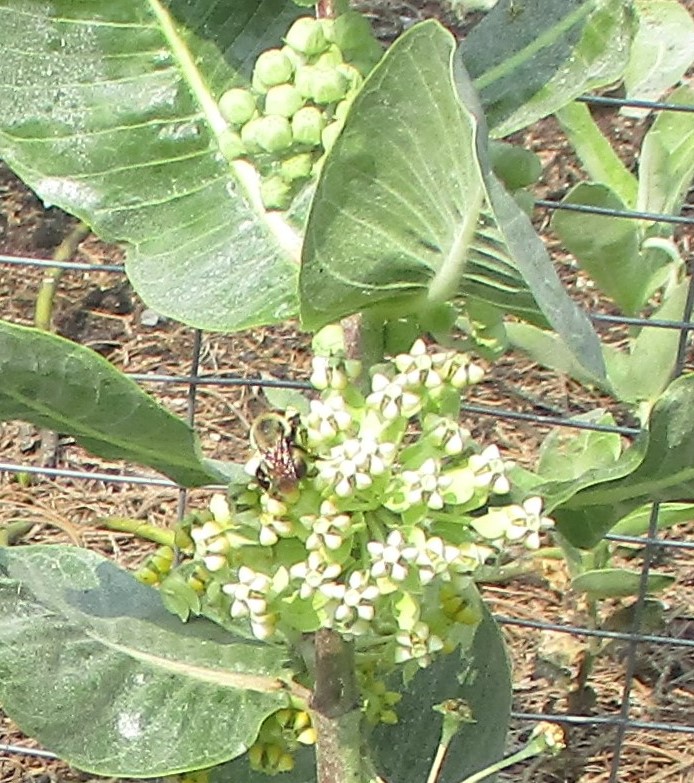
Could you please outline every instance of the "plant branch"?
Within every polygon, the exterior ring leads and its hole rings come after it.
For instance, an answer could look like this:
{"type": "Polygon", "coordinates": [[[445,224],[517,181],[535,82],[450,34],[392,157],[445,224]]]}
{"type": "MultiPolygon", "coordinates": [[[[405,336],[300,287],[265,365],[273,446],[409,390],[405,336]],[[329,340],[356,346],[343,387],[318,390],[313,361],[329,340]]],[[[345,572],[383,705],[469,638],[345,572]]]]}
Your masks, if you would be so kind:
{"type": "Polygon", "coordinates": [[[361,716],[355,669],[353,645],[344,640],[338,633],[330,629],[320,629],[314,636],[315,670],[315,687],[310,706],[317,735],[316,751],[317,755],[317,783],[362,783],[362,759],[360,730],[361,716]]]}
{"type": "MultiPolygon", "coordinates": [[[[36,327],[45,331],[51,331],[51,324],[55,294],[63,271],[60,267],[53,267],[46,270],[39,290],[36,299],[34,321],[36,327]]],[[[52,260],[60,263],[70,260],[74,255],[79,244],[90,232],[89,227],[80,221],[63,240],[53,253],[52,260]]]]}
{"type": "Polygon", "coordinates": [[[174,547],[175,532],[171,530],[164,529],[138,519],[114,517],[107,517],[99,520],[99,525],[107,529],[118,532],[130,533],[138,537],[161,545],[174,547]]]}

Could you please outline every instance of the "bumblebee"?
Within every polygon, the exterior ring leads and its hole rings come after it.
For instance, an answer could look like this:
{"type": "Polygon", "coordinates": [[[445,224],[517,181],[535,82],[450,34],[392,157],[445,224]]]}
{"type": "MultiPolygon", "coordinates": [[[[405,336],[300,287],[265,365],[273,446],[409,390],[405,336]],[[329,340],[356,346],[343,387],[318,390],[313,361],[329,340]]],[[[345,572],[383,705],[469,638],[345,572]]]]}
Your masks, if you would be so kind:
{"type": "Polygon", "coordinates": [[[300,480],[308,473],[307,453],[300,443],[300,418],[298,413],[290,416],[275,412],[270,412],[261,415],[255,419],[251,428],[250,436],[251,444],[260,461],[254,475],[258,483],[268,494],[286,497],[296,494],[300,480]]]}

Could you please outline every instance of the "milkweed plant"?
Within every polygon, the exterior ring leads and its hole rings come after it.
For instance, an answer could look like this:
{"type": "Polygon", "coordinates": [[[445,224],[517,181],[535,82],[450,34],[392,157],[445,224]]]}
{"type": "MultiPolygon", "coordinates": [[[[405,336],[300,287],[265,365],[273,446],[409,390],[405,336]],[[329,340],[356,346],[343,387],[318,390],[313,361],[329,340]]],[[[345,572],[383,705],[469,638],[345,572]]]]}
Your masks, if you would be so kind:
{"type": "MultiPolygon", "coordinates": [[[[384,687],[385,677],[400,666],[406,678],[470,638],[481,619],[481,600],[474,586],[476,569],[514,543],[537,549],[542,532],[551,529],[553,521],[543,515],[540,497],[531,497],[521,504],[510,501],[509,464],[494,444],[480,448],[459,420],[462,393],[483,378],[483,369],[466,355],[452,351],[431,351],[418,339],[409,351],[373,368],[364,381],[361,363],[338,355],[314,357],[310,382],[318,393],[304,413],[267,414],[255,422],[251,436],[254,454],[245,466],[249,481],[211,499],[208,517],[192,525],[194,577],[204,609],[246,625],[247,632],[261,640],[299,644],[300,636],[328,627],[353,643],[363,712],[370,723],[396,723],[399,694],[384,687]]],[[[295,741],[309,743],[316,739],[306,711],[282,711],[270,717],[250,754],[251,765],[266,771],[289,769],[292,764],[287,728],[295,741]],[[285,743],[271,742],[281,734],[285,743]]]]}

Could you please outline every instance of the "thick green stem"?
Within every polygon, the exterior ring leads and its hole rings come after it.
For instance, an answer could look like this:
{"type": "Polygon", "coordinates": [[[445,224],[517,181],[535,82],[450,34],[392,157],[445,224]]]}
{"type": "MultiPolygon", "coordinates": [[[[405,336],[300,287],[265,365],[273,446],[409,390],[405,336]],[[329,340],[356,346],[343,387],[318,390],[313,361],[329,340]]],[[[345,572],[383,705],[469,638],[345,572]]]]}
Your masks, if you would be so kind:
{"type": "Polygon", "coordinates": [[[164,529],[137,519],[114,517],[100,519],[99,525],[107,529],[119,532],[130,533],[140,538],[162,545],[174,547],[175,532],[171,530],[164,529]]]}
{"type": "Polygon", "coordinates": [[[365,769],[362,758],[360,729],[361,715],[356,677],[353,645],[347,642],[335,631],[327,629],[317,631],[314,637],[315,667],[315,686],[311,702],[312,718],[317,734],[316,752],[317,760],[317,783],[363,783],[365,769]]]}
{"type": "MultiPolygon", "coordinates": [[[[34,322],[36,327],[45,331],[50,331],[53,311],[53,305],[56,291],[63,270],[57,267],[47,269],[38,292],[36,300],[34,322]]],[[[79,223],[58,246],[53,255],[53,260],[61,263],[69,260],[75,253],[78,245],[89,233],[90,229],[83,223],[79,223]]]]}

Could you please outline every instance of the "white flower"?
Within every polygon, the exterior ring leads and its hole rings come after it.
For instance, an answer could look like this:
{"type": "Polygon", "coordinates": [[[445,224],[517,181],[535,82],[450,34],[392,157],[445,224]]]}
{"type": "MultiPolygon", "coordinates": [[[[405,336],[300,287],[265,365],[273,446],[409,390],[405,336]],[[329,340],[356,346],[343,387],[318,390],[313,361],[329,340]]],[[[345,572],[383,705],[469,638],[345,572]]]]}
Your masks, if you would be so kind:
{"type": "Polygon", "coordinates": [[[389,503],[389,507],[399,510],[403,502],[407,506],[412,506],[423,503],[433,510],[441,510],[445,504],[444,496],[453,481],[449,476],[440,473],[440,464],[433,458],[429,458],[416,470],[404,470],[395,481],[388,494],[395,495],[395,504],[389,503]]]}
{"type": "Polygon", "coordinates": [[[470,455],[468,466],[475,474],[475,483],[478,488],[489,488],[494,494],[507,494],[510,490],[510,483],[504,472],[513,465],[509,462],[504,462],[496,445],[487,446],[480,454],[470,455]]]}
{"type": "Polygon", "coordinates": [[[352,426],[352,416],[346,408],[344,400],[340,395],[335,395],[323,400],[311,400],[309,412],[306,418],[306,427],[307,439],[310,446],[319,446],[335,437],[340,433],[346,432],[352,426]]]}
{"type": "Polygon", "coordinates": [[[221,590],[233,599],[229,610],[233,619],[249,616],[257,619],[267,615],[268,595],[272,586],[272,580],[268,575],[254,570],[246,566],[240,566],[237,577],[239,582],[225,584],[221,590]]]}
{"type": "Polygon", "coordinates": [[[437,636],[431,633],[427,623],[419,621],[410,632],[403,631],[396,633],[396,640],[397,646],[393,657],[398,664],[414,659],[422,667],[426,667],[431,661],[431,655],[441,650],[444,645],[443,641],[437,636]]]}
{"type": "Polygon", "coordinates": [[[372,558],[371,575],[378,580],[381,591],[391,592],[396,589],[395,585],[388,585],[387,582],[401,583],[407,576],[409,569],[409,564],[415,560],[417,555],[417,547],[406,544],[399,530],[393,530],[388,535],[385,542],[372,541],[367,544],[367,549],[372,558]],[[386,580],[386,584],[381,584],[379,580],[386,580]]]}
{"type": "Polygon", "coordinates": [[[419,567],[419,576],[422,584],[426,584],[438,575],[449,578],[449,571],[452,565],[462,561],[461,550],[457,547],[446,543],[439,537],[427,538],[422,547],[418,548],[416,562],[419,567]]]}
{"type": "Polygon", "coordinates": [[[378,599],[380,592],[377,586],[369,582],[369,572],[353,572],[349,578],[347,587],[341,586],[341,590],[328,592],[333,599],[337,598],[340,602],[334,609],[334,620],[345,631],[354,635],[359,635],[368,631],[369,626],[375,615],[374,602],[378,599]]]}
{"type": "Polygon", "coordinates": [[[323,589],[327,584],[331,584],[340,576],[342,568],[339,564],[325,559],[320,551],[315,550],[309,553],[307,560],[293,565],[290,569],[291,578],[302,581],[298,592],[302,599],[308,599],[317,589],[323,589]]]}
{"type": "Polygon", "coordinates": [[[401,417],[410,418],[421,410],[422,402],[420,395],[406,389],[406,380],[404,376],[397,376],[392,380],[380,373],[375,373],[372,379],[372,392],[366,398],[367,405],[374,409],[378,410],[386,421],[393,421],[401,417]]]}
{"type": "Polygon", "coordinates": [[[312,360],[312,373],[309,380],[312,385],[317,389],[321,391],[328,389],[328,388],[340,391],[345,389],[348,384],[348,378],[346,372],[340,365],[336,359],[331,359],[321,356],[315,356],[312,360]]]}
{"type": "Polygon", "coordinates": [[[222,493],[215,493],[212,497],[209,504],[209,508],[213,516],[215,521],[221,525],[228,525],[231,521],[231,513],[227,499],[222,493]]]}
{"type": "Polygon", "coordinates": [[[335,516],[324,516],[308,518],[304,517],[300,521],[312,530],[306,541],[306,549],[311,550],[317,550],[323,547],[333,551],[339,549],[349,532],[351,525],[351,518],[345,514],[339,514],[335,516]]]}

